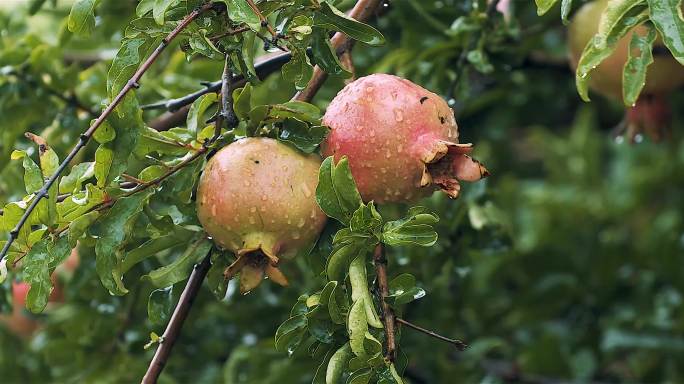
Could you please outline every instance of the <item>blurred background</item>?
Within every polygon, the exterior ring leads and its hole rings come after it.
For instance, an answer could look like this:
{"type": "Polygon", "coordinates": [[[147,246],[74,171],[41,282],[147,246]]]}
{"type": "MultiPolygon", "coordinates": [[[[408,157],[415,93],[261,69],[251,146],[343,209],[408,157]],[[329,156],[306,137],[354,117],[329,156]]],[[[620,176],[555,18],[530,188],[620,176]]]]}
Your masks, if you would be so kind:
{"type": "MultiPolygon", "coordinates": [[[[439,193],[422,202],[440,215],[438,244],[431,248],[397,248],[389,250],[390,275],[412,272],[427,295],[409,305],[402,317],[447,336],[465,340],[471,347],[464,352],[411,330],[402,330],[401,353],[409,359],[406,376],[411,383],[483,382],[684,382],[684,315],[682,311],[684,240],[684,93],[681,89],[668,97],[673,109],[672,138],[657,144],[645,138],[633,146],[613,133],[625,115],[621,103],[594,95],[590,104],[582,102],[576,92],[558,9],[538,18],[533,1],[513,0],[507,21],[477,41],[469,31],[471,1],[395,0],[372,22],[388,39],[380,49],[357,45],[353,53],[358,76],[382,71],[406,77],[452,100],[462,141],[476,143],[476,155],[493,174],[484,182],[465,186],[462,198],[451,202],[439,193]],[[463,47],[478,42],[465,62],[460,59],[463,47]]],[[[136,1],[101,0],[93,36],[85,40],[71,35],[64,26],[72,1],[0,1],[0,204],[23,197],[22,165],[8,157],[14,148],[32,150],[23,132],[41,133],[62,156],[70,149],[106,98],[105,76],[128,23],[135,15],[136,1]],[[36,3],[40,9],[31,17],[28,12],[36,3]]],[[[43,315],[31,315],[7,297],[0,300],[4,313],[0,327],[0,371],[3,382],[136,382],[141,378],[154,351],[144,349],[151,332],[162,333],[166,319],[147,319],[147,298],[153,288],[132,271],[125,282],[132,292],[123,297],[110,297],[95,274],[93,250],[83,246],[78,249],[78,265],[58,272],[60,293],[43,315]]],[[[202,290],[162,377],[162,382],[309,383],[317,365],[307,354],[290,356],[273,349],[273,334],[301,293],[320,289],[320,282],[303,261],[287,266],[291,285],[286,289],[267,283],[246,297],[235,293],[220,302],[207,290],[202,290]]],[[[223,63],[200,59],[189,62],[177,48],[154,65],[139,93],[142,103],[183,95],[201,88],[199,81],[219,79],[223,63]]],[[[288,100],[294,91],[277,72],[255,89],[257,99],[271,103],[288,100]]],[[[314,101],[323,108],[344,84],[332,78],[314,101]]],[[[398,215],[402,207],[382,207],[387,216],[398,215]]],[[[9,297],[11,281],[5,281],[2,294],[9,297]]],[[[79,156],[93,158],[94,145],[79,156]]],[[[348,9],[354,1],[342,1],[339,9],[348,9]]],[[[145,118],[150,122],[157,114],[147,112],[145,118]]]]}

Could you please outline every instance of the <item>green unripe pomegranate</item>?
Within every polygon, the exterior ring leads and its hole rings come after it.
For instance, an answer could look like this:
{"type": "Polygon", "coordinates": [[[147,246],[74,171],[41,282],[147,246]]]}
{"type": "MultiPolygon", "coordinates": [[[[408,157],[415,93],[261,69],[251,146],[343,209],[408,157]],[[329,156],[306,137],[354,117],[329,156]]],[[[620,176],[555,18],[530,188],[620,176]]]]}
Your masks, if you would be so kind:
{"type": "Polygon", "coordinates": [[[237,261],[226,270],[226,277],[231,277],[239,271],[241,292],[246,292],[256,287],[265,275],[281,285],[287,285],[287,280],[276,266],[280,259],[291,259],[303,250],[307,250],[318,237],[327,219],[318,206],[315,197],[321,158],[316,155],[305,155],[282,143],[270,138],[244,138],[233,143],[220,150],[208,163],[201,177],[197,193],[197,209],[199,220],[206,231],[220,247],[234,252],[238,257],[237,261]]]}

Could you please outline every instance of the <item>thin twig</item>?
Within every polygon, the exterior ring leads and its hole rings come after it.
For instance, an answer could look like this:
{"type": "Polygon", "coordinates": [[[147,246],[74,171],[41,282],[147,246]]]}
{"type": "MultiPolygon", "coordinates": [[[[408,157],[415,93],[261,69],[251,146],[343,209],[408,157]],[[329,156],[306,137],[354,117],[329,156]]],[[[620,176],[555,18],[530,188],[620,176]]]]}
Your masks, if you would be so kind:
{"type": "Polygon", "coordinates": [[[401,318],[396,318],[396,322],[407,326],[413,329],[445,342],[452,344],[459,350],[462,351],[466,349],[468,345],[462,341],[457,339],[451,339],[444,336],[440,335],[435,332],[426,329],[409,322],[401,318]]]}
{"type": "Polygon", "coordinates": [[[387,262],[384,250],[384,246],[382,243],[377,245],[374,251],[374,261],[377,277],[377,281],[380,297],[380,303],[382,311],[382,316],[386,339],[386,350],[385,357],[390,361],[394,361],[396,357],[395,315],[393,310],[385,300],[389,295],[389,291],[387,273],[387,262]]]}
{"type": "Polygon", "coordinates": [[[79,141],[58,167],[54,174],[50,177],[40,190],[37,191],[30,204],[17,224],[10,232],[9,238],[0,252],[0,261],[5,258],[12,244],[18,237],[19,232],[26,223],[28,218],[37,206],[41,199],[46,198],[49,190],[73,159],[88,142],[98,128],[121,102],[129,91],[140,86],[140,80],[143,75],[151,66],[161,53],[178,34],[203,12],[211,8],[213,4],[209,2],[194,10],[189,14],[164,38],[160,44],[138,69],[112,101],[90,127],[87,131],[80,136],[79,141]]]}
{"type": "Polygon", "coordinates": [[[258,8],[254,2],[253,0],[247,0],[247,2],[254,12],[259,18],[261,22],[261,25],[267,28],[268,32],[272,35],[274,41],[278,40],[278,35],[272,27],[268,22],[268,21],[258,8]]]}
{"type": "MultiPolygon", "coordinates": [[[[204,88],[179,98],[159,101],[154,103],[141,106],[143,110],[163,109],[172,112],[178,111],[182,108],[191,104],[200,97],[206,94],[220,91],[222,84],[222,79],[218,81],[207,83],[204,88]]],[[[272,73],[280,69],[285,63],[289,61],[291,56],[290,52],[267,55],[259,58],[255,64],[255,70],[258,78],[263,80],[272,73]]],[[[234,88],[244,85],[246,81],[242,75],[233,75],[231,82],[234,88]]],[[[160,130],[154,120],[150,125],[155,129],[160,130]]],[[[186,119],[183,115],[182,120],[186,119]]]]}
{"type": "Polygon", "coordinates": [[[172,349],[179,335],[184,322],[198,293],[203,281],[207,274],[211,266],[210,259],[210,255],[207,255],[200,264],[196,264],[191,274],[181,295],[178,303],[162,336],[157,349],[145,375],[142,380],[142,384],[149,384],[156,383],[161,373],[167,362],[172,349]]]}
{"type": "MultiPolygon", "coordinates": [[[[327,74],[318,66],[316,66],[312,77],[305,88],[294,96],[293,100],[310,102],[323,84],[327,78],[327,74]]],[[[377,8],[383,3],[383,0],[359,0],[350,12],[348,16],[362,22],[367,20],[375,13],[377,8]]],[[[338,55],[343,53],[351,49],[353,44],[353,40],[349,39],[347,35],[337,32],[331,40],[332,45],[335,49],[338,55]]]]}

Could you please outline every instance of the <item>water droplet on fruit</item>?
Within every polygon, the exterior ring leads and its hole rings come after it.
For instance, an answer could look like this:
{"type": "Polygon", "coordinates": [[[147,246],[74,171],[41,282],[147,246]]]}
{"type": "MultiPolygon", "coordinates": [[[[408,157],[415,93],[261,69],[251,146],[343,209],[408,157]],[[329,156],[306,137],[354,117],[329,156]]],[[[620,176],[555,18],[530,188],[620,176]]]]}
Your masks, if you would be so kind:
{"type": "Polygon", "coordinates": [[[261,198],[262,201],[267,201],[268,197],[266,195],[262,195],[261,198]]]}
{"type": "Polygon", "coordinates": [[[299,232],[294,232],[292,233],[292,237],[294,240],[298,240],[301,236],[299,232]]]}
{"type": "Polygon", "coordinates": [[[216,205],[212,205],[211,209],[212,215],[212,216],[216,216],[216,214],[217,210],[216,205]]]}
{"type": "Polygon", "coordinates": [[[245,187],[249,187],[251,185],[249,181],[248,180],[244,180],[244,185],[245,187]]]}
{"type": "Polygon", "coordinates": [[[304,218],[301,218],[297,224],[298,227],[301,228],[305,225],[305,221],[304,218]]]}
{"type": "Polygon", "coordinates": [[[394,116],[396,121],[399,122],[403,121],[403,115],[402,111],[398,109],[394,109],[394,116]]]}
{"type": "Polygon", "coordinates": [[[251,224],[255,224],[256,222],[255,218],[252,216],[250,216],[249,219],[249,223],[251,224]]]}
{"type": "Polygon", "coordinates": [[[250,209],[250,213],[251,212],[253,213],[257,211],[257,207],[253,206],[255,207],[251,207],[250,209]]]}

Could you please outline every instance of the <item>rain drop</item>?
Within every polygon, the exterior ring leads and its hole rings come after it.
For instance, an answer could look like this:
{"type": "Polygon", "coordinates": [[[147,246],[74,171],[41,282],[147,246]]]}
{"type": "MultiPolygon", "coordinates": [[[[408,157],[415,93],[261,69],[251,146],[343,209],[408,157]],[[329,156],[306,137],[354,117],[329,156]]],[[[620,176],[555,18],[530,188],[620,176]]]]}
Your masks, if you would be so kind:
{"type": "Polygon", "coordinates": [[[402,111],[398,109],[394,109],[394,116],[396,121],[399,122],[403,121],[403,115],[402,111]]]}

